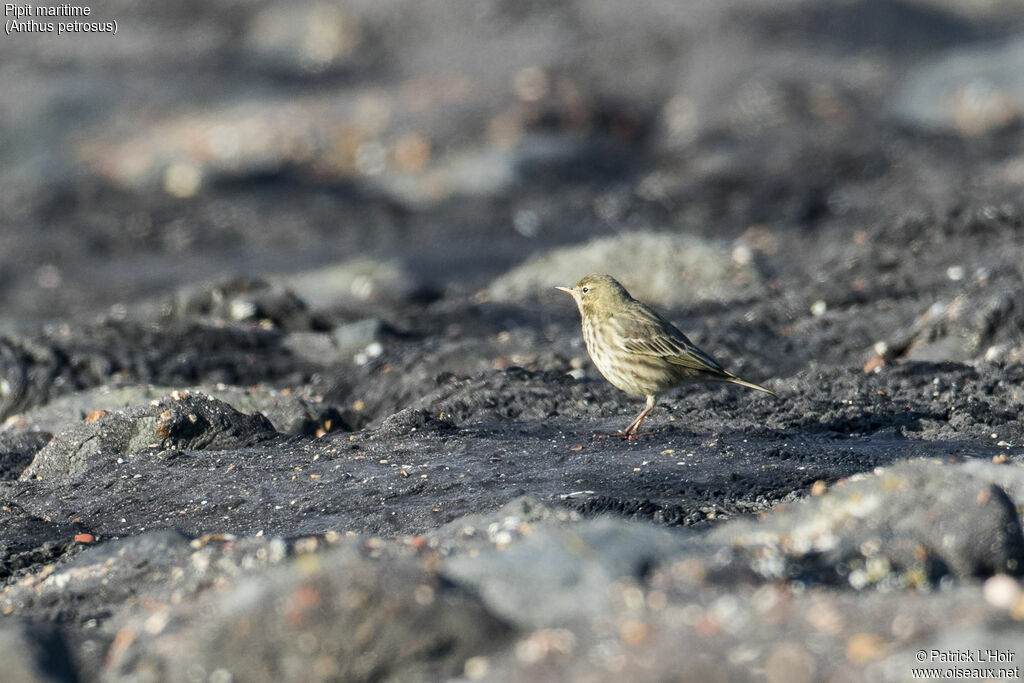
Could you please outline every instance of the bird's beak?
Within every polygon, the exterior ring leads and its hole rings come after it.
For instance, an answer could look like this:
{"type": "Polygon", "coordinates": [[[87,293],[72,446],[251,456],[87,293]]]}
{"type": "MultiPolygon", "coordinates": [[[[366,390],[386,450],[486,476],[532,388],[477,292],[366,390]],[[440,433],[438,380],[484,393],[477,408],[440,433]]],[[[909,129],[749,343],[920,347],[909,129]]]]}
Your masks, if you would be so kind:
{"type": "Polygon", "coordinates": [[[570,288],[560,286],[556,286],[555,289],[562,291],[571,295],[573,294],[573,290],[570,288]]]}

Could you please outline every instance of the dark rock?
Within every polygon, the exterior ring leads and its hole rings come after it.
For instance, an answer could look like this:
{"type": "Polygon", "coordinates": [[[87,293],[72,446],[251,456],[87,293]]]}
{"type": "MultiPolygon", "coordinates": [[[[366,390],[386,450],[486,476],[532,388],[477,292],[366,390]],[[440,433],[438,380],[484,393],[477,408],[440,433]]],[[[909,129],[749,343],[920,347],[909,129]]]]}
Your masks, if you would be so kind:
{"type": "Polygon", "coordinates": [[[52,439],[52,434],[44,431],[24,430],[0,431],[0,481],[17,479],[25,468],[31,463],[36,453],[52,439]]]}
{"type": "Polygon", "coordinates": [[[6,579],[11,576],[72,556],[78,550],[73,543],[73,535],[84,527],[76,523],[55,523],[50,518],[37,516],[18,505],[7,500],[0,510],[0,518],[3,522],[3,531],[0,537],[0,579],[6,579]]]}
{"type": "Polygon", "coordinates": [[[79,680],[73,656],[61,631],[53,625],[29,624],[10,618],[0,620],[0,652],[4,653],[3,676],[5,680],[21,683],[72,683],[79,680]]]}
{"type": "Polygon", "coordinates": [[[559,415],[559,411],[576,408],[591,409],[597,402],[590,386],[560,372],[531,372],[515,365],[498,372],[493,372],[469,379],[441,382],[439,388],[412,403],[413,408],[429,409],[458,422],[514,419],[525,420],[541,420],[559,415]]]}
{"type": "Polygon", "coordinates": [[[37,619],[50,619],[80,624],[109,617],[112,611],[111,606],[130,603],[142,592],[154,593],[160,590],[169,594],[175,590],[181,596],[185,577],[196,572],[188,563],[191,558],[190,541],[174,529],[165,529],[125,539],[103,541],[94,546],[86,546],[69,561],[61,565],[58,570],[37,583],[14,584],[3,593],[3,603],[16,604],[23,613],[31,613],[37,619]]]}
{"type": "Polygon", "coordinates": [[[310,312],[306,303],[290,290],[256,278],[241,278],[203,287],[197,291],[181,293],[175,303],[175,314],[182,318],[207,318],[218,319],[231,323],[247,323],[289,331],[314,330],[322,327],[323,323],[310,312]]]}
{"type": "Polygon", "coordinates": [[[446,415],[443,411],[437,415],[426,410],[409,407],[388,417],[382,421],[379,428],[375,430],[374,437],[380,439],[393,438],[418,432],[450,432],[456,428],[450,415],[446,415]]]}
{"type": "Polygon", "coordinates": [[[308,375],[309,367],[281,346],[283,336],[278,331],[194,323],[143,324],[107,321],[93,326],[72,338],[68,330],[54,330],[37,339],[22,337],[0,337],[0,417],[6,417],[46,403],[57,396],[117,380],[162,385],[189,385],[199,382],[243,385],[308,375]]]}

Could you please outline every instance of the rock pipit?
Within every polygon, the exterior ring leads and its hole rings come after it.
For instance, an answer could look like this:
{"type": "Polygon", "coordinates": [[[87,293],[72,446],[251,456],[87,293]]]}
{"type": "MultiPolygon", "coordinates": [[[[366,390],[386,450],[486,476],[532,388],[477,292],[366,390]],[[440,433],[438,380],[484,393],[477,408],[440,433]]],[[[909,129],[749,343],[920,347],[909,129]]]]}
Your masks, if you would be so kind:
{"type": "Polygon", "coordinates": [[[723,369],[719,363],[697,347],[677,328],[648,306],[634,299],[618,281],[608,275],[586,275],[573,287],[556,287],[573,296],[581,314],[583,335],[588,352],[599,371],[613,386],[629,394],[646,397],[646,406],[634,420],[618,434],[629,437],[635,435],[641,424],[656,403],[658,395],[684,383],[703,381],[721,381],[740,385],[775,395],[768,389],[740,378],[723,369]]]}

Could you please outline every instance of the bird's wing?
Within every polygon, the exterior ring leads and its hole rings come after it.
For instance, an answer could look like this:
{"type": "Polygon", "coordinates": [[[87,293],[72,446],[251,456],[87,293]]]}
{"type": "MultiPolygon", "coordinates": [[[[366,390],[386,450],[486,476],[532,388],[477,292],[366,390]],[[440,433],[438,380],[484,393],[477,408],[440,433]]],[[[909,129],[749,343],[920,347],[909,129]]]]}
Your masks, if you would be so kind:
{"type": "Polygon", "coordinates": [[[632,309],[619,320],[615,321],[620,343],[626,350],[634,353],[659,357],[672,364],[705,373],[726,377],[732,376],[723,369],[719,363],[697,347],[677,328],[651,309],[641,305],[632,309]]]}

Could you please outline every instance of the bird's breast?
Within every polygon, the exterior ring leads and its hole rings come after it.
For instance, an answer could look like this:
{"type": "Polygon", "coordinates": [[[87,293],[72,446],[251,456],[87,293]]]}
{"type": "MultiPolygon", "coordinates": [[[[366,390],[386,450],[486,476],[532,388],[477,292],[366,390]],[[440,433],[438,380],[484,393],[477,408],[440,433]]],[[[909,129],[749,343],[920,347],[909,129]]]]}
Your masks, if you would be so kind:
{"type": "Polygon", "coordinates": [[[672,363],[662,356],[652,353],[641,353],[630,350],[624,342],[622,326],[613,317],[603,320],[591,318],[583,321],[583,334],[590,357],[599,371],[612,385],[626,393],[643,396],[659,394],[683,383],[697,379],[700,373],[672,363]]]}

